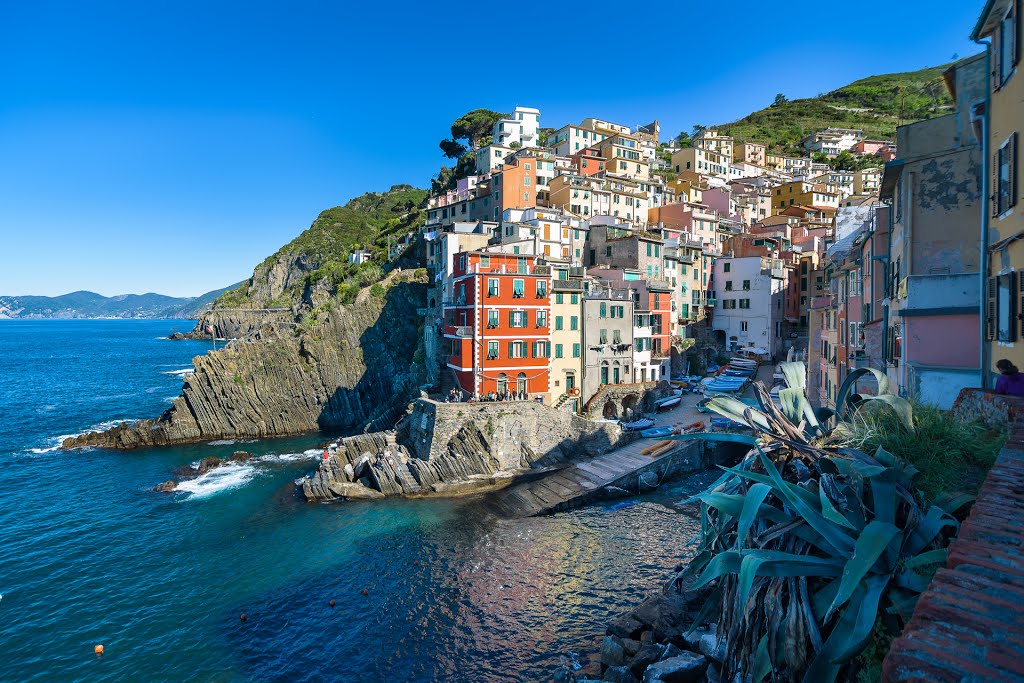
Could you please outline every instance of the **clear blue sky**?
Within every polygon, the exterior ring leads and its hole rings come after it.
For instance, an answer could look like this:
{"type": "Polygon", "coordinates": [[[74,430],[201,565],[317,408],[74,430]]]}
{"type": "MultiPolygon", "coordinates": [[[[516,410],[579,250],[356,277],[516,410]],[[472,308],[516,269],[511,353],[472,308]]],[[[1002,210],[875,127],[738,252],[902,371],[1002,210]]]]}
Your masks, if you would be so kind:
{"type": "Polygon", "coordinates": [[[508,111],[517,104],[541,108],[543,125],[556,127],[592,115],[634,125],[659,117],[666,137],[691,126],[732,120],[768,104],[778,91],[792,98],[812,96],[867,75],[916,69],[980,51],[967,40],[982,0],[864,0],[858,3],[787,2],[783,11],[771,2],[607,4],[538,5],[497,14],[493,5],[476,3],[144,2],[7,2],[0,23],[0,294],[57,294],[84,288],[106,294],[153,291],[192,296],[247,278],[255,264],[306,228],[318,212],[361,193],[407,182],[423,187],[443,160],[437,147],[453,119],[476,106],[508,111]]]}

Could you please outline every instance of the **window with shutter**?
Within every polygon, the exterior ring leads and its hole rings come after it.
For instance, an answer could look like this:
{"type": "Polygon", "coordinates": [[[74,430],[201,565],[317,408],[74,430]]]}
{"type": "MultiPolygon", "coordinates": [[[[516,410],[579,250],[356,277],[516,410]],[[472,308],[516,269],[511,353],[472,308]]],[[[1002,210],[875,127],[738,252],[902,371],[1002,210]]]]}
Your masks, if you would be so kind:
{"type": "Polygon", "coordinates": [[[987,340],[994,340],[996,335],[996,326],[997,312],[996,308],[997,296],[997,277],[989,277],[987,282],[986,301],[986,322],[985,327],[987,340]]]}
{"type": "Polygon", "coordinates": [[[1016,324],[1017,284],[1016,272],[1010,272],[997,276],[996,309],[996,337],[998,341],[1012,342],[1016,340],[1016,334],[1017,328],[1016,324]]]}

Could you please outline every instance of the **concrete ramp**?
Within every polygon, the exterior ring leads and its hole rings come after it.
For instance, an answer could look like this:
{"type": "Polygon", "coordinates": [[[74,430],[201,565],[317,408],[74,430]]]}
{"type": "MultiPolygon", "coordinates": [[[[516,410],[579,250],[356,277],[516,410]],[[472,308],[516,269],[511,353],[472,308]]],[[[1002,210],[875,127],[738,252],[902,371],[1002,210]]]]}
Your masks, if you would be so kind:
{"type": "Polygon", "coordinates": [[[644,454],[643,450],[657,444],[659,439],[641,439],[626,446],[596,457],[576,462],[538,479],[513,485],[491,495],[484,504],[494,513],[505,518],[519,518],[548,514],[605,499],[648,491],[666,481],[707,468],[704,445],[697,442],[681,442],[673,449],[656,457],[644,454]]]}

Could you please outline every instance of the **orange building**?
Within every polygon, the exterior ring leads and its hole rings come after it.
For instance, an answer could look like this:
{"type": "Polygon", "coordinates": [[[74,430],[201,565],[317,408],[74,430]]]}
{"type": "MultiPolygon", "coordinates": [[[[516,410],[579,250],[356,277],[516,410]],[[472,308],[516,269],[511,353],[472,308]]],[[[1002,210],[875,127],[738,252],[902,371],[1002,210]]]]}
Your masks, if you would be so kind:
{"type": "Polygon", "coordinates": [[[590,148],[586,148],[576,153],[571,156],[572,161],[577,170],[580,175],[590,176],[605,171],[605,159],[596,149],[590,148]]]}
{"type": "Polygon", "coordinates": [[[492,194],[494,198],[495,212],[495,220],[500,220],[506,209],[522,209],[533,208],[537,206],[537,157],[525,156],[513,159],[510,163],[503,166],[500,173],[495,173],[492,178],[492,194]]]}
{"type": "Polygon", "coordinates": [[[450,344],[448,367],[454,371],[463,390],[478,397],[494,394],[518,393],[533,396],[547,394],[549,389],[550,343],[550,297],[551,283],[550,266],[538,266],[534,256],[472,251],[456,254],[453,275],[453,300],[444,302],[444,335],[450,344]]]}

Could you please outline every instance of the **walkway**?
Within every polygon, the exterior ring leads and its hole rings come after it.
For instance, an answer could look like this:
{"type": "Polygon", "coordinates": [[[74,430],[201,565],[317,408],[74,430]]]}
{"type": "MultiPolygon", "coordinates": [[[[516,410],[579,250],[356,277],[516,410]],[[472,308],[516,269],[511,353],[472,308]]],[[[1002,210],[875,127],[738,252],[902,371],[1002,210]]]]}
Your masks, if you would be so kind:
{"type": "Polygon", "coordinates": [[[487,500],[487,507],[502,517],[517,518],[547,514],[585,504],[609,496],[603,489],[611,485],[636,493],[642,475],[651,471],[655,474],[644,478],[658,482],[682,472],[696,471],[704,467],[701,447],[695,443],[680,442],[677,447],[655,458],[641,452],[657,444],[659,440],[642,438],[624,447],[600,456],[572,464],[540,479],[517,484],[496,493],[487,500]]]}

